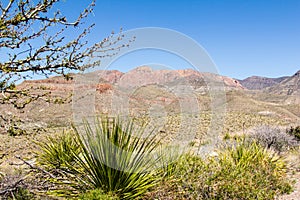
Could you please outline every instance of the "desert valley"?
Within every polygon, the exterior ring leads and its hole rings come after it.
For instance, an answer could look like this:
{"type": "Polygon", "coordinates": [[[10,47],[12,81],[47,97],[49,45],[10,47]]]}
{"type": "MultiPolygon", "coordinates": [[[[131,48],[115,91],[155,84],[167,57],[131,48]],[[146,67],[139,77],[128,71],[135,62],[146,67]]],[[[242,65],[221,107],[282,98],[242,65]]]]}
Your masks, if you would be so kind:
{"type": "MultiPolygon", "coordinates": [[[[86,74],[72,74],[67,78],[58,76],[40,80],[29,80],[17,85],[17,88],[26,89],[32,94],[48,94],[38,98],[23,108],[16,108],[16,105],[22,105],[26,98],[18,100],[17,104],[0,104],[2,123],[1,124],[0,169],[4,170],[3,175],[12,169],[22,167],[30,171],[39,169],[33,167],[36,163],[36,152],[38,148],[37,142],[45,141],[47,137],[55,135],[59,132],[70,130],[72,124],[78,125],[83,118],[101,116],[124,117],[135,119],[137,123],[146,123],[156,130],[155,134],[159,137],[163,145],[185,145],[197,154],[201,154],[201,147],[212,143],[216,146],[209,150],[214,152],[226,141],[246,135],[256,134],[263,126],[267,131],[276,130],[288,130],[292,127],[297,127],[300,123],[300,70],[290,76],[275,78],[270,78],[254,76],[241,80],[210,73],[202,73],[192,69],[176,70],[155,70],[150,67],[142,66],[125,73],[115,70],[104,70],[96,71],[86,74]]],[[[13,175],[10,181],[14,184],[16,180],[13,175]]],[[[293,163],[300,161],[300,155],[293,163]]],[[[32,186],[33,190],[37,190],[38,186],[32,186]]],[[[2,183],[2,188],[9,187],[2,183]]]]}

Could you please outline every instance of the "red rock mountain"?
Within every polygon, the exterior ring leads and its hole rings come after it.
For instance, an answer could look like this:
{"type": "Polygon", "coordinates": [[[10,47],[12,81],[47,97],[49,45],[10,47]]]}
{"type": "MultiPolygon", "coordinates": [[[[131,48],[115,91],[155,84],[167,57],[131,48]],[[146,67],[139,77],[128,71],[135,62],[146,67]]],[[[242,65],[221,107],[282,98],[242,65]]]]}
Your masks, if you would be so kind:
{"type": "Polygon", "coordinates": [[[102,71],[98,72],[100,79],[104,80],[112,84],[116,84],[120,86],[127,87],[132,87],[143,86],[153,84],[187,84],[196,87],[202,86],[206,86],[208,81],[212,80],[218,82],[222,82],[225,86],[239,89],[243,89],[243,87],[237,80],[227,77],[209,73],[203,73],[196,71],[192,69],[172,70],[153,70],[152,68],[145,66],[139,67],[126,73],[122,73],[116,70],[106,71],[102,71]]]}
{"type": "MultiPolygon", "coordinates": [[[[169,84],[173,85],[182,84],[193,86],[195,88],[201,87],[205,87],[211,82],[217,82],[223,84],[226,88],[237,89],[245,89],[237,80],[228,77],[210,73],[203,73],[196,71],[192,69],[172,70],[154,70],[150,67],[142,66],[144,67],[139,67],[126,73],[121,72],[117,70],[101,70],[92,72],[99,80],[93,87],[102,92],[112,88],[112,85],[115,85],[123,87],[137,87],[154,84],[169,85],[169,84]]],[[[68,81],[61,77],[54,77],[42,80],[35,80],[25,81],[18,87],[28,86],[34,84],[41,85],[41,84],[51,90],[55,90],[62,91],[71,90],[76,78],[76,74],[72,74],[73,79],[68,81]]]]}

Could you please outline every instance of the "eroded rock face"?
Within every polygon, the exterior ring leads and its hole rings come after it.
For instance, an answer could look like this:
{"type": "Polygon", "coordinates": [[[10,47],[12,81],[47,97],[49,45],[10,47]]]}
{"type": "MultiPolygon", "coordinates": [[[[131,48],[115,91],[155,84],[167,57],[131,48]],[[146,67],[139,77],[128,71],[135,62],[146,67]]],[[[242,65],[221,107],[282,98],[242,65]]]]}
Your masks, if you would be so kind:
{"type": "MultiPolygon", "coordinates": [[[[71,78],[67,80],[63,77],[62,76],[58,76],[56,77],[52,77],[47,79],[37,80],[27,80],[25,81],[21,84],[17,86],[17,87],[21,89],[24,88],[28,88],[44,90],[58,91],[62,91],[67,92],[73,90],[73,88],[74,80],[71,78]]],[[[72,77],[74,76],[73,74],[72,77]]]]}
{"type": "Polygon", "coordinates": [[[102,81],[111,83],[112,84],[113,84],[117,83],[124,74],[124,73],[117,70],[101,70],[96,72],[98,77],[99,77],[99,82],[103,82],[102,81]]]}
{"type": "Polygon", "coordinates": [[[278,95],[283,95],[287,96],[287,99],[291,99],[288,101],[292,101],[290,100],[295,98],[291,98],[288,96],[296,96],[296,99],[299,98],[300,94],[300,70],[293,74],[295,75],[276,78],[270,78],[255,76],[250,77],[243,80],[240,80],[240,83],[246,88],[250,90],[261,90],[266,93],[278,95]]]}
{"type": "Polygon", "coordinates": [[[111,84],[105,83],[99,83],[101,84],[97,84],[96,88],[96,92],[97,91],[101,93],[105,93],[105,92],[113,89],[113,86],[111,84]]]}
{"type": "Polygon", "coordinates": [[[20,90],[25,88],[37,93],[49,93],[51,101],[47,101],[48,96],[32,104],[28,105],[24,111],[25,116],[33,120],[38,120],[48,125],[52,123],[53,119],[56,120],[55,124],[62,124],[72,120],[74,106],[73,103],[79,101],[87,95],[94,96],[95,104],[95,111],[98,113],[106,113],[117,112],[128,107],[130,111],[137,113],[144,113],[149,110],[153,109],[164,110],[167,112],[180,112],[180,108],[184,107],[179,103],[183,101],[189,106],[195,104],[194,100],[194,96],[187,94],[194,94],[194,92],[203,97],[200,107],[207,110],[210,102],[209,93],[210,86],[217,86],[222,88],[237,89],[244,89],[239,82],[231,78],[209,73],[202,73],[191,69],[173,70],[154,70],[149,67],[139,67],[126,73],[121,72],[117,70],[102,70],[89,73],[85,76],[72,74],[68,81],[63,77],[53,77],[42,80],[35,80],[25,81],[21,84],[17,86],[20,90]],[[220,84],[208,84],[211,82],[220,84]]]}

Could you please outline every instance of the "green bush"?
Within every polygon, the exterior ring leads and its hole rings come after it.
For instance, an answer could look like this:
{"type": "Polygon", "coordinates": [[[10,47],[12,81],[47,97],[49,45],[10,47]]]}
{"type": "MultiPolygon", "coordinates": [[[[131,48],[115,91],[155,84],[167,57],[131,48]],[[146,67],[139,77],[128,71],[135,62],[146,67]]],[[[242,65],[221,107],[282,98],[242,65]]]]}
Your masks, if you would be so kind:
{"type": "Polygon", "coordinates": [[[150,188],[156,184],[153,174],[150,170],[155,166],[159,159],[159,157],[153,158],[151,154],[159,144],[151,134],[145,135],[146,126],[135,127],[132,120],[128,122],[123,122],[117,118],[111,118],[106,117],[102,118],[98,118],[93,128],[90,124],[85,121],[84,126],[85,130],[83,135],[80,135],[79,131],[76,131],[80,146],[83,150],[81,155],[76,157],[77,159],[83,169],[85,174],[83,183],[86,183],[88,188],[96,189],[98,188],[102,190],[106,193],[114,193],[123,199],[130,199],[138,197],[142,195],[150,188]]]}
{"type": "Polygon", "coordinates": [[[274,199],[275,195],[283,193],[290,192],[292,188],[286,180],[286,164],[276,153],[271,152],[254,142],[249,144],[243,142],[235,147],[226,149],[219,154],[218,160],[211,160],[210,165],[215,166],[215,171],[212,171],[212,175],[208,177],[207,183],[209,187],[207,187],[207,195],[212,199],[274,199]]]}
{"type": "Polygon", "coordinates": [[[20,128],[16,125],[11,125],[7,131],[7,133],[11,136],[18,136],[25,135],[27,134],[26,130],[24,130],[20,128]]]}
{"type": "Polygon", "coordinates": [[[46,140],[42,142],[38,142],[37,145],[38,143],[40,149],[37,154],[38,154],[38,163],[48,169],[59,169],[68,170],[66,171],[73,169],[76,164],[77,161],[75,156],[80,154],[82,150],[75,134],[71,131],[63,131],[63,133],[55,136],[46,138],[46,140]]]}
{"type": "Polygon", "coordinates": [[[161,179],[168,179],[173,177],[175,172],[176,172],[178,165],[178,161],[181,160],[182,153],[180,151],[178,145],[177,147],[167,146],[159,146],[162,148],[159,148],[158,154],[160,157],[159,162],[157,163],[158,168],[157,172],[159,177],[157,179],[163,178],[161,179]]]}
{"type": "Polygon", "coordinates": [[[286,178],[286,164],[278,155],[267,150],[256,143],[251,143],[241,142],[230,148],[227,148],[219,152],[217,157],[212,157],[204,159],[194,155],[185,155],[178,162],[174,176],[170,179],[164,182],[147,194],[147,197],[153,199],[254,199],[273,199],[276,195],[290,192],[292,188],[286,178]]]}
{"type": "Polygon", "coordinates": [[[203,199],[203,191],[201,191],[205,186],[205,181],[209,175],[205,174],[210,170],[206,169],[207,166],[201,158],[197,156],[190,154],[184,154],[177,160],[172,163],[171,167],[172,171],[167,171],[171,173],[167,175],[169,176],[165,176],[165,170],[162,170],[162,174],[157,174],[157,178],[161,180],[161,183],[146,194],[146,197],[143,199],[203,199]],[[161,176],[164,179],[160,179],[161,176]]]}
{"type": "Polygon", "coordinates": [[[287,133],[293,136],[298,140],[300,140],[300,126],[296,126],[298,127],[292,127],[289,129],[287,129],[287,133]]]}

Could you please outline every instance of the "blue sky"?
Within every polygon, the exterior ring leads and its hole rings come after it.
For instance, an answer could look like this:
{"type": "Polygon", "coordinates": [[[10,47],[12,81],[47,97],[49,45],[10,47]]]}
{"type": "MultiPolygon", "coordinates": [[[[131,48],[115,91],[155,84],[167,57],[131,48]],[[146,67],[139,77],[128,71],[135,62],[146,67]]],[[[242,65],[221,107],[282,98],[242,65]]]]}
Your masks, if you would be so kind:
{"type": "MultiPolygon", "coordinates": [[[[197,42],[204,47],[215,63],[220,74],[238,78],[244,78],[253,75],[257,75],[271,77],[277,77],[285,75],[291,75],[300,69],[300,0],[188,0],[184,1],[158,0],[146,1],[130,0],[97,0],[94,14],[87,20],[90,22],[95,22],[96,26],[89,37],[91,42],[100,40],[107,35],[113,30],[118,31],[121,26],[125,30],[143,27],[161,27],[175,30],[184,34],[192,38],[197,42]]],[[[152,62],[171,65],[178,61],[178,67],[185,68],[185,62],[164,53],[152,52],[148,50],[147,52],[137,52],[136,55],[131,55],[119,62],[114,67],[124,71],[139,64],[152,62]],[[168,59],[174,60],[168,63],[168,59]]],[[[84,8],[88,1],[78,0],[65,0],[60,9],[70,17],[74,17],[77,11],[84,8]]]]}

